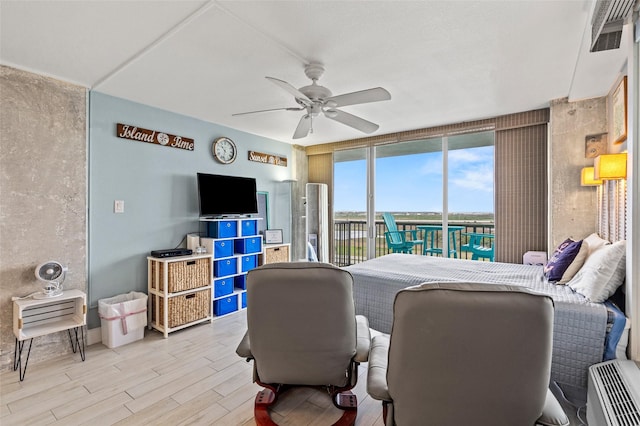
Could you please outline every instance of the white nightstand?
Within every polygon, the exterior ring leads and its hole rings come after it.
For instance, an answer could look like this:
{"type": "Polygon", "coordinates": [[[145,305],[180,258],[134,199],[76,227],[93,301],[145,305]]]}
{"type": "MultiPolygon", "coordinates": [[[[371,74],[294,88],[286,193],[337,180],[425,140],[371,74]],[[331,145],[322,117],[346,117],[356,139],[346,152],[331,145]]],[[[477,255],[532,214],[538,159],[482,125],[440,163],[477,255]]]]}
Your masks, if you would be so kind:
{"type": "Polygon", "coordinates": [[[67,330],[74,354],[79,351],[83,362],[85,358],[85,348],[84,327],[86,323],[86,294],[80,290],[72,289],[63,292],[60,296],[40,299],[31,298],[25,299],[18,299],[13,301],[13,329],[15,337],[14,364],[14,371],[19,369],[20,381],[24,380],[25,375],[33,340],[33,338],[67,330]],[[22,353],[26,339],[30,341],[28,351],[22,368],[22,353]],[[75,339],[70,332],[73,328],[75,339]]]}

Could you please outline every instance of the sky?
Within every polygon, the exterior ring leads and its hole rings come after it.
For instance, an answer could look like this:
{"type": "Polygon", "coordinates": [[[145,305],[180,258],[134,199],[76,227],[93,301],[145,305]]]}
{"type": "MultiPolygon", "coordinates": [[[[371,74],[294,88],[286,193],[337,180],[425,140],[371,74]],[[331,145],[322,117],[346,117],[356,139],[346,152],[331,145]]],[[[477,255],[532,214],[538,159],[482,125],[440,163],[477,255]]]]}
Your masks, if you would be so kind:
{"type": "MultiPolygon", "coordinates": [[[[377,159],[376,168],[376,211],[411,212],[442,211],[442,152],[390,157],[377,159]]],[[[454,150],[449,152],[449,213],[482,212],[493,212],[493,164],[494,146],[454,150]]],[[[366,165],[365,160],[336,163],[334,171],[334,211],[366,211],[366,165]]]]}

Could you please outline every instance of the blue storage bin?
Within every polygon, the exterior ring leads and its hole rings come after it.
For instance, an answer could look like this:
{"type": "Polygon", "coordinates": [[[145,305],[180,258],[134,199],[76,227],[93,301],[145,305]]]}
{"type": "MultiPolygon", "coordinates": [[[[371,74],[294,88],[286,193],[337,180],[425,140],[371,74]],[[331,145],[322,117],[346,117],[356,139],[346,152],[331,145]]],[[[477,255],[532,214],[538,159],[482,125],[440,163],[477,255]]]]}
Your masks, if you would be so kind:
{"type": "Polygon", "coordinates": [[[251,236],[256,235],[258,234],[257,227],[257,220],[253,219],[255,220],[242,220],[241,223],[241,236],[251,236]]]}
{"type": "Polygon", "coordinates": [[[218,221],[208,222],[208,237],[215,238],[224,238],[237,237],[237,221],[226,221],[218,221]]]}
{"type": "Polygon", "coordinates": [[[214,242],[213,251],[214,251],[213,255],[214,259],[226,257],[229,257],[233,255],[233,240],[219,240],[214,242]]]}
{"type": "Polygon", "coordinates": [[[244,290],[246,290],[246,275],[238,275],[234,277],[234,287],[244,290]]]}
{"type": "Polygon", "coordinates": [[[260,253],[262,249],[262,237],[253,237],[249,238],[238,239],[234,240],[235,253],[245,254],[256,253],[260,253]]]}
{"type": "Polygon", "coordinates": [[[256,255],[249,255],[247,256],[242,256],[241,259],[242,264],[241,265],[241,271],[243,272],[247,272],[252,269],[256,268],[258,264],[258,256],[256,255]]]}
{"type": "Polygon", "coordinates": [[[222,277],[230,275],[233,275],[237,273],[237,258],[230,258],[226,259],[214,261],[214,277],[222,277]]]}
{"type": "Polygon", "coordinates": [[[224,315],[238,310],[238,296],[239,295],[235,294],[230,296],[219,299],[213,301],[213,310],[215,315],[218,316],[224,315]]]}
{"type": "Polygon", "coordinates": [[[247,295],[246,291],[241,294],[241,306],[242,308],[246,308],[247,306],[247,295]]]}
{"type": "Polygon", "coordinates": [[[228,295],[233,293],[234,285],[234,280],[230,277],[222,279],[216,280],[214,282],[214,298],[217,298],[228,295]]]}

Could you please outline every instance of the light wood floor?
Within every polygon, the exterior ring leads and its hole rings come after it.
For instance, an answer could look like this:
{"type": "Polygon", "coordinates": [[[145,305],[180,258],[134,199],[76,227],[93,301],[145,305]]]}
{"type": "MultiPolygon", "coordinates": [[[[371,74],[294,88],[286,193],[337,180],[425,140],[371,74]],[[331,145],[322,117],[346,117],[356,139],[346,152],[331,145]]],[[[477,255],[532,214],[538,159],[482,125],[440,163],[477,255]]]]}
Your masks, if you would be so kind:
{"type": "MultiPolygon", "coordinates": [[[[0,422],[1,426],[18,425],[142,425],[253,425],[253,400],[260,387],[252,383],[252,365],[235,354],[236,347],[246,329],[246,315],[243,311],[214,320],[213,324],[206,323],[172,333],[165,340],[160,332],[145,330],[145,339],[111,349],[99,343],[87,347],[86,359],[83,363],[78,354],[65,355],[49,361],[29,365],[23,382],[19,381],[18,372],[8,371],[0,373],[0,422]]],[[[339,418],[341,412],[332,405],[328,395],[310,388],[300,388],[282,396],[271,417],[280,425],[329,425],[339,418]]],[[[357,425],[383,425],[381,404],[366,394],[366,364],[360,364],[358,384],[354,390],[359,402],[357,425]]],[[[37,338],[34,342],[33,351],[37,351],[37,338]]]]}

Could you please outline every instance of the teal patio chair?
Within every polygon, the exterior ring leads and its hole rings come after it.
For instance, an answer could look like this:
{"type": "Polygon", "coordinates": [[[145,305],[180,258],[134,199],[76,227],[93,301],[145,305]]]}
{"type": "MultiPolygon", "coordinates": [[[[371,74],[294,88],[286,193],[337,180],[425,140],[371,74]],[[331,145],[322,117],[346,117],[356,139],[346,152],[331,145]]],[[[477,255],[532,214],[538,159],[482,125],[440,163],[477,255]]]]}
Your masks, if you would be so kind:
{"type": "Polygon", "coordinates": [[[461,251],[472,253],[472,260],[487,259],[492,262],[494,261],[494,234],[474,233],[465,233],[469,238],[468,243],[461,245],[461,251]],[[485,238],[490,239],[491,243],[489,247],[483,245],[483,239],[485,238]]]}
{"type": "Polygon", "coordinates": [[[388,248],[390,249],[392,253],[405,253],[412,254],[414,246],[423,244],[422,239],[419,239],[417,235],[418,230],[399,230],[394,217],[391,213],[386,212],[382,214],[387,230],[385,236],[388,248]]]}

